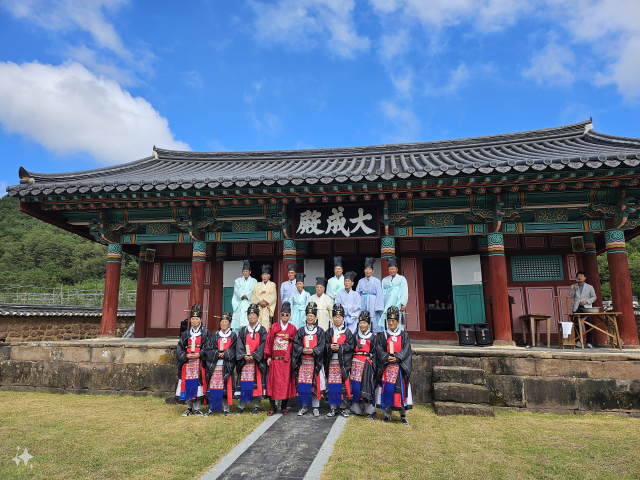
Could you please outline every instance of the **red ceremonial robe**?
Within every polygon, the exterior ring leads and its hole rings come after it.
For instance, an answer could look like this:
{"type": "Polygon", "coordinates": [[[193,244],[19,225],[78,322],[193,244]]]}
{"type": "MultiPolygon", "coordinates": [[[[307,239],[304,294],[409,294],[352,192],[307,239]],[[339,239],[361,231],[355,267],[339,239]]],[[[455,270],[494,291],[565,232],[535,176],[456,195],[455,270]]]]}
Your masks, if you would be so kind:
{"type": "Polygon", "coordinates": [[[272,400],[283,400],[297,396],[296,390],[295,381],[291,368],[291,356],[293,345],[293,341],[298,330],[289,322],[284,330],[281,327],[281,322],[278,321],[271,326],[266,342],[264,355],[266,359],[271,358],[271,362],[267,378],[267,382],[266,395],[272,400]]]}

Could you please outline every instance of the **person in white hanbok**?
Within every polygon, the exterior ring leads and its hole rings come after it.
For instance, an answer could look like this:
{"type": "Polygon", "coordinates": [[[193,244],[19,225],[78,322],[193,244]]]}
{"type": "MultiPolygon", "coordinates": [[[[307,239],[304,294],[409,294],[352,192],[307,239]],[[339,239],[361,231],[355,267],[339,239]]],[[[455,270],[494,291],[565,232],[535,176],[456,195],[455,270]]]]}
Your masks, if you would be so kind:
{"type": "Polygon", "coordinates": [[[345,325],[353,333],[355,333],[357,329],[358,320],[362,307],[362,301],[360,296],[353,288],[356,276],[355,272],[350,271],[345,274],[345,290],[339,292],[336,296],[334,303],[337,304],[341,304],[345,311],[345,325]]]}
{"type": "Polygon", "coordinates": [[[317,314],[318,324],[323,330],[327,331],[332,326],[331,315],[332,317],[333,300],[325,293],[326,279],[323,277],[316,277],[316,293],[312,296],[310,301],[316,303],[318,312],[317,314]]]}
{"type": "Polygon", "coordinates": [[[243,260],[242,277],[235,280],[232,301],[232,314],[235,334],[237,334],[243,326],[248,325],[247,315],[247,311],[255,284],[257,283],[257,280],[251,277],[250,260],[243,260]]]}
{"type": "Polygon", "coordinates": [[[398,273],[397,257],[390,257],[388,260],[388,266],[389,276],[385,277],[382,282],[382,288],[384,303],[384,311],[380,317],[379,322],[379,327],[384,328],[386,321],[386,313],[390,307],[397,307],[400,313],[399,329],[403,332],[405,327],[404,316],[406,313],[406,307],[408,300],[408,285],[405,277],[398,273]]]}
{"type": "Polygon", "coordinates": [[[334,258],[334,272],[335,276],[329,279],[326,291],[327,295],[335,302],[335,298],[337,294],[345,289],[342,262],[342,257],[338,256],[334,258]]]}
{"type": "Polygon", "coordinates": [[[374,258],[368,256],[365,260],[364,278],[360,279],[357,285],[356,292],[362,297],[362,310],[369,312],[372,331],[376,334],[383,330],[379,323],[379,319],[384,311],[384,305],[381,281],[373,276],[374,270],[373,271],[374,258]]]}
{"type": "Polygon", "coordinates": [[[280,297],[281,303],[285,303],[291,295],[296,289],[296,272],[298,265],[297,263],[291,263],[287,265],[287,271],[288,279],[281,284],[280,291],[280,297]]]}

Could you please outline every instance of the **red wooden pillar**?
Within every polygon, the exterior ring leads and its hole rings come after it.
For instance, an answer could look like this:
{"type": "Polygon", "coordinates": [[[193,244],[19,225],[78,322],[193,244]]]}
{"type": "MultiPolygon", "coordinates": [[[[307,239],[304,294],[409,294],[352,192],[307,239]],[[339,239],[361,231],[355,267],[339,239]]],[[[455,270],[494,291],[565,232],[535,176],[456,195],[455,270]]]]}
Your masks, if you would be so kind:
{"type": "Polygon", "coordinates": [[[502,233],[490,233],[484,238],[479,240],[479,249],[482,255],[488,257],[488,262],[489,280],[491,289],[493,322],[493,329],[494,343],[501,345],[513,345],[511,323],[507,285],[507,276],[506,261],[504,253],[504,242],[502,233]]]}
{"type": "Polygon", "coordinates": [[[204,293],[205,267],[206,255],[206,242],[202,241],[193,242],[191,278],[190,291],[190,303],[189,308],[195,304],[203,305],[204,293]]]}
{"type": "MultiPolygon", "coordinates": [[[[587,283],[593,286],[597,299],[592,306],[597,307],[602,307],[602,300],[601,287],[594,234],[590,232],[582,234],[584,241],[585,250],[582,254],[583,268],[587,278],[587,283]]],[[[608,343],[607,336],[603,333],[597,330],[594,333],[594,341],[596,345],[605,345],[608,343]]]]}
{"type": "MultiPolygon", "coordinates": [[[[492,315],[491,304],[484,301],[484,299],[492,295],[491,285],[490,264],[489,257],[486,253],[486,241],[481,255],[481,271],[482,275],[483,299],[485,312],[485,317],[490,325],[491,331],[494,331],[493,319],[492,315]]],[[[478,243],[479,250],[481,248],[482,242],[486,238],[480,237],[478,243]]]]}
{"type": "Polygon", "coordinates": [[[137,280],[136,307],[135,317],[134,336],[136,338],[142,338],[146,337],[147,311],[148,272],[148,264],[145,260],[147,245],[140,245],[138,277],[137,280]]]}
{"type": "Polygon", "coordinates": [[[103,310],[101,324],[101,336],[114,336],[116,329],[118,302],[122,255],[122,245],[118,243],[110,243],[108,247],[107,263],[103,304],[103,310]]]}
{"type": "Polygon", "coordinates": [[[632,295],[629,266],[626,250],[626,243],[623,230],[617,229],[613,229],[605,231],[605,237],[607,257],[609,268],[613,310],[620,313],[617,320],[620,335],[625,347],[633,347],[637,348],[639,344],[632,301],[632,295]]]}

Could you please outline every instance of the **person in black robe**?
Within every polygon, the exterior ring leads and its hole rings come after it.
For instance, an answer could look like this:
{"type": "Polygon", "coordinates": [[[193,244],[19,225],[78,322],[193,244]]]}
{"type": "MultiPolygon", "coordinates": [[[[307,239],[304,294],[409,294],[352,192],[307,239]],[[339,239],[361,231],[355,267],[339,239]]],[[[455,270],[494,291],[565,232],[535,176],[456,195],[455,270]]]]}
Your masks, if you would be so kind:
{"type": "Polygon", "coordinates": [[[391,422],[392,411],[400,411],[402,425],[409,425],[406,415],[407,410],[412,408],[412,399],[410,381],[412,365],[412,352],[409,335],[399,328],[400,314],[398,307],[392,306],[388,308],[386,317],[387,329],[379,334],[376,351],[377,377],[378,390],[377,395],[377,402],[380,408],[384,410],[383,422],[391,422]]]}
{"type": "Polygon", "coordinates": [[[351,396],[351,388],[349,380],[354,346],[354,337],[351,331],[346,326],[344,320],[344,308],[339,304],[335,304],[332,309],[333,325],[325,334],[325,349],[324,358],[328,395],[328,401],[331,410],[326,417],[334,417],[339,406],[342,416],[349,417],[348,409],[351,396]]]}
{"type": "Polygon", "coordinates": [[[222,313],[220,321],[220,330],[212,334],[209,349],[210,361],[208,361],[207,380],[209,391],[209,411],[204,415],[209,417],[213,412],[223,410],[225,417],[230,415],[230,406],[233,400],[234,384],[233,372],[235,368],[236,360],[236,350],[237,336],[231,329],[232,315],[228,310],[222,313]]]}
{"type": "Polygon", "coordinates": [[[206,374],[211,334],[202,324],[203,310],[201,305],[195,303],[190,310],[190,327],[181,333],[177,346],[176,354],[178,369],[178,385],[176,391],[176,400],[180,403],[186,403],[187,409],[182,416],[197,415],[202,415],[200,410],[203,400],[206,402],[205,394],[207,389],[206,374]]]}
{"type": "Polygon", "coordinates": [[[301,406],[298,415],[305,415],[308,411],[308,407],[313,406],[313,416],[319,416],[319,406],[321,395],[326,385],[323,369],[323,359],[325,347],[325,333],[317,324],[317,305],[313,302],[309,302],[305,310],[306,316],[306,324],[299,328],[294,339],[292,355],[292,369],[297,382],[298,402],[301,406]]]}
{"type": "Polygon", "coordinates": [[[258,322],[260,310],[258,304],[250,304],[247,310],[247,317],[249,325],[243,327],[238,334],[236,349],[237,388],[240,392],[239,410],[238,415],[244,413],[247,403],[251,402],[253,406],[253,415],[257,415],[261,401],[266,392],[267,378],[267,364],[264,353],[268,331],[258,322]]]}
{"type": "Polygon", "coordinates": [[[351,409],[356,415],[361,416],[365,412],[368,420],[374,420],[376,413],[375,407],[376,365],[376,355],[377,337],[371,330],[371,319],[368,311],[363,310],[359,317],[358,330],[354,337],[354,351],[351,370],[350,382],[352,390],[352,402],[351,409]]]}

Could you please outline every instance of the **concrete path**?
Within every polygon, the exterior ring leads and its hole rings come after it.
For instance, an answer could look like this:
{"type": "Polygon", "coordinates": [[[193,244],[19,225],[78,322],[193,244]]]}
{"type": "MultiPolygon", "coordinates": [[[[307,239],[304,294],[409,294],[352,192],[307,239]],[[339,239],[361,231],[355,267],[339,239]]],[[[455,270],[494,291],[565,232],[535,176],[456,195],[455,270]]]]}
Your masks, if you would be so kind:
{"type": "Polygon", "coordinates": [[[326,418],[328,410],[320,408],[321,417],[313,417],[310,412],[302,417],[297,416],[297,409],[286,416],[278,414],[267,419],[217,465],[203,476],[201,480],[233,480],[237,479],[248,480],[258,479],[267,480],[287,479],[310,480],[319,479],[322,471],[333,449],[333,445],[339,436],[347,419],[342,417],[326,418]]]}

